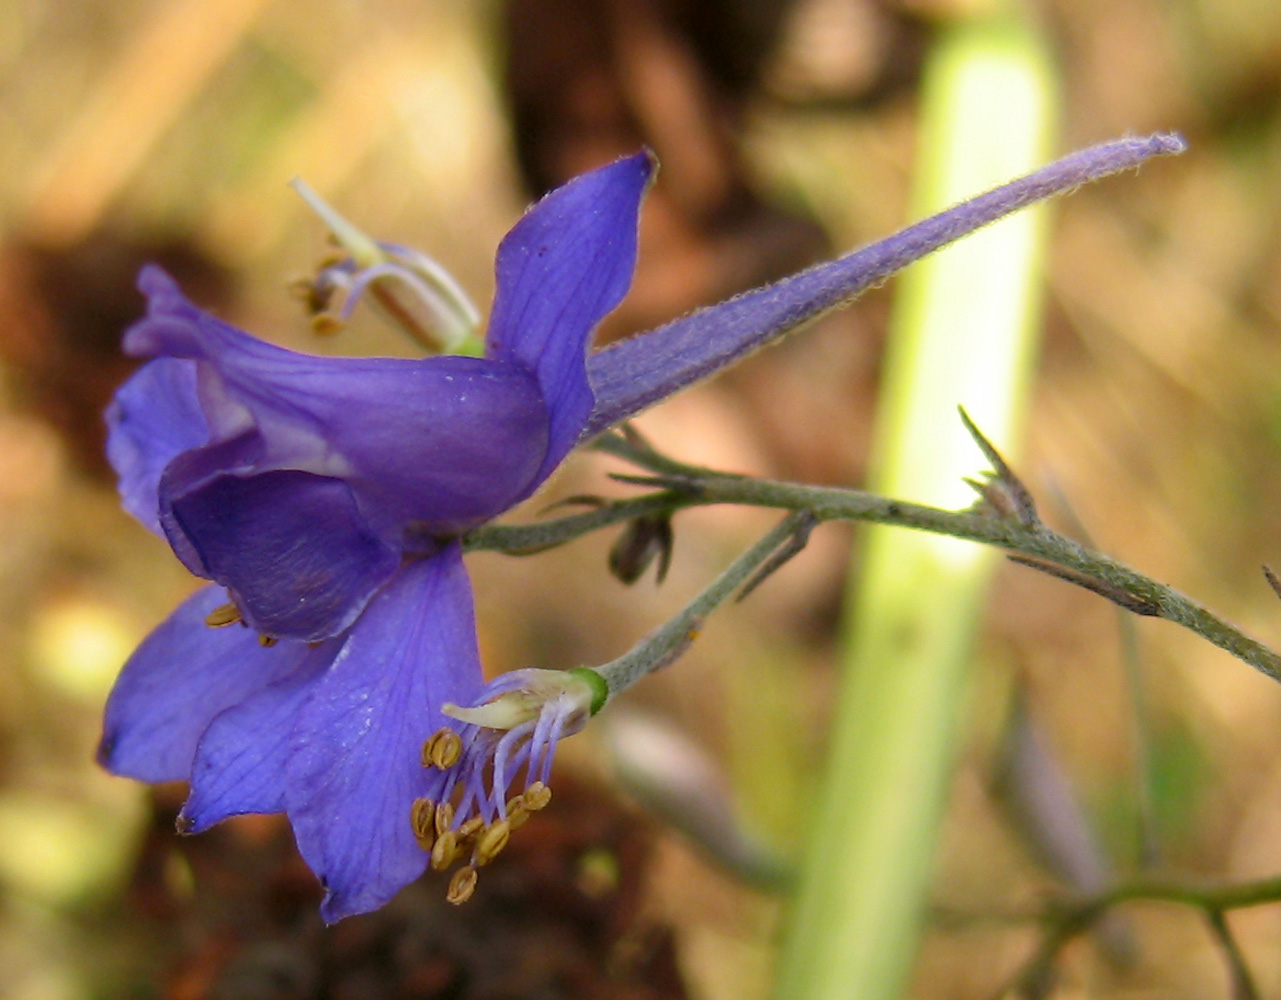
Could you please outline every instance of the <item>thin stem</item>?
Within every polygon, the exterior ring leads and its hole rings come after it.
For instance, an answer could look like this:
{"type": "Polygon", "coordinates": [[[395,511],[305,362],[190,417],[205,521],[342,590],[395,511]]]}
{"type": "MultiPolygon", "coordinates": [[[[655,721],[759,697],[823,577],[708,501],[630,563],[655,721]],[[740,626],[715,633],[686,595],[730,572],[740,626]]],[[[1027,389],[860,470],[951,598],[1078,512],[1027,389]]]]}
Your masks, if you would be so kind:
{"type": "Polygon", "coordinates": [[[1281,875],[1268,878],[1226,885],[1173,879],[1147,878],[1119,885],[1094,897],[1078,901],[1072,908],[1075,912],[1097,914],[1110,907],[1121,903],[1140,900],[1176,902],[1194,906],[1210,911],[1228,911],[1281,902],[1281,875]]]}
{"type": "Polygon", "coordinates": [[[1223,912],[1219,910],[1211,910],[1205,914],[1212,933],[1222,950],[1227,964],[1232,983],[1234,1000],[1259,1000],[1259,993],[1248,965],[1238,943],[1233,935],[1223,912]]]}
{"type": "Polygon", "coordinates": [[[1259,995],[1243,955],[1224,918],[1227,911],[1281,902],[1281,876],[1228,885],[1219,885],[1172,879],[1142,879],[1118,885],[1102,893],[1053,904],[1043,920],[1046,929],[1035,951],[1009,984],[1004,985],[994,996],[1003,997],[1014,991],[1025,997],[1042,996],[1052,979],[1053,965],[1060,951],[1074,938],[1090,929],[1116,905],[1138,901],[1170,902],[1195,907],[1205,914],[1217,941],[1223,949],[1238,1000],[1251,1000],[1259,995]]]}
{"type": "Polygon", "coordinates": [[[880,523],[940,534],[994,546],[1069,572],[1072,582],[1090,581],[1097,585],[1090,588],[1133,610],[1181,625],[1275,680],[1281,681],[1281,655],[1179,592],[1107,556],[1038,524],[1029,528],[1014,520],[971,511],[952,511],[891,499],[853,489],[811,486],[713,473],[695,472],[687,476],[654,479],[665,491],[540,524],[517,526],[486,526],[468,535],[466,549],[526,553],[561,544],[587,532],[626,521],[640,514],[725,503],[808,512],[819,521],[846,520],[880,523]]]}
{"type": "Polygon", "coordinates": [[[785,542],[805,529],[813,521],[803,512],[796,512],[789,516],[740,556],[718,577],[673,618],[647,636],[622,657],[594,669],[605,678],[611,698],[644,676],[667,665],[684,652],[696,636],[706,616],[717,607],[761,567],[767,563],[785,542]]]}

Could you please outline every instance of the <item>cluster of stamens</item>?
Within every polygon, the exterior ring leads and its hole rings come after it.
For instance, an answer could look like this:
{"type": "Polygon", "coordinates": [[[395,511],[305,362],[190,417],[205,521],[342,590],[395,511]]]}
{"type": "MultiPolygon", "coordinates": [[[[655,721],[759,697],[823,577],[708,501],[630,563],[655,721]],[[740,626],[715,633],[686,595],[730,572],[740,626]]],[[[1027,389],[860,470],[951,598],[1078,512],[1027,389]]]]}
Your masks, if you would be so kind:
{"type": "Polygon", "coordinates": [[[313,333],[324,336],[339,332],[345,325],[345,320],[340,311],[331,310],[335,295],[339,290],[350,287],[350,267],[347,263],[347,256],[335,246],[318,263],[313,274],[307,277],[300,277],[289,284],[289,292],[304,304],[313,333]]]}
{"type": "MultiPolygon", "coordinates": [[[[450,879],[445,899],[456,905],[467,901],[475,891],[479,868],[488,864],[506,847],[512,833],[523,825],[531,814],[545,808],[551,800],[551,791],[544,781],[534,780],[520,793],[507,798],[488,820],[478,813],[462,818],[469,811],[466,792],[457,804],[453,801],[454,781],[447,781],[443,787],[445,795],[440,802],[426,797],[414,800],[411,810],[411,824],[419,846],[430,854],[430,866],[444,873],[466,858],[450,879]]],[[[445,774],[458,763],[463,754],[462,738],[451,728],[445,726],[426,741],[422,749],[423,767],[445,774]]]]}
{"type": "Polygon", "coordinates": [[[472,353],[463,347],[476,337],[481,314],[453,278],[434,260],[414,248],[373,240],[339,214],[304,183],[297,179],[292,186],[329,227],[335,246],[319,263],[313,275],[291,283],[291,291],[304,302],[314,333],[325,335],[340,332],[349,320],[358,301],[367,296],[385,317],[432,353],[472,353]],[[335,308],[334,301],[339,292],[342,302],[335,308]]]}

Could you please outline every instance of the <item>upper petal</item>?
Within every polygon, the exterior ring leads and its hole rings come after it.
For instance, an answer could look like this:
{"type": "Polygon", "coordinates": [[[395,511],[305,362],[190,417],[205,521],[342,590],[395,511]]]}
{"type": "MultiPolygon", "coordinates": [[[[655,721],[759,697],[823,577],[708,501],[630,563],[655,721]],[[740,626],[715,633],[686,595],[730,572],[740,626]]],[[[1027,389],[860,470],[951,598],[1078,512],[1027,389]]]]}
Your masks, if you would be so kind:
{"type": "Polygon", "coordinates": [[[195,359],[200,400],[214,440],[225,440],[256,429],[263,447],[256,469],[292,469],[349,480],[371,524],[392,524],[414,519],[440,531],[459,530],[500,513],[529,491],[547,452],[548,418],[538,381],[523,365],[453,356],[417,360],[326,358],[297,353],[266,344],[192,306],[163,271],[150,266],[140,276],[140,286],[149,298],[149,315],[126,332],[125,347],[132,354],[195,359]]]}
{"type": "Polygon", "coordinates": [[[438,706],[473,698],[482,686],[471,592],[457,542],[432,557],[412,563],[370,603],[330,668],[314,688],[294,727],[293,749],[287,768],[287,807],[301,853],[328,890],[321,914],[329,921],[378,908],[425,870],[427,859],[411,832],[410,809],[425,784],[420,758],[422,742],[445,722],[438,706]]]}
{"type": "Polygon", "coordinates": [[[149,782],[187,780],[199,739],[215,716],[296,669],[308,651],[302,643],[283,643],[265,649],[250,630],[236,626],[215,629],[205,625],[205,618],[227,599],[221,588],[211,586],[198,591],[147,637],[126,663],[107,702],[98,759],[111,772],[149,782]]]}
{"type": "Polygon", "coordinates": [[[119,489],[124,507],[146,527],[158,534],[162,534],[159,520],[157,488],[162,471],[179,453],[205,444],[209,438],[209,431],[197,396],[195,363],[186,360],[163,358],[147,363],[119,389],[106,413],[108,427],[107,456],[119,477],[119,489]]]}
{"type": "Polygon", "coordinates": [[[640,153],[578,177],[555,190],[534,205],[503,240],[496,258],[496,294],[487,337],[486,356],[492,359],[519,362],[535,372],[551,415],[549,447],[534,486],[548,475],[575,444],[594,402],[586,373],[586,351],[590,336],[599,321],[619,303],[629,288],[635,266],[639,204],[655,168],[648,153],[640,153]]]}

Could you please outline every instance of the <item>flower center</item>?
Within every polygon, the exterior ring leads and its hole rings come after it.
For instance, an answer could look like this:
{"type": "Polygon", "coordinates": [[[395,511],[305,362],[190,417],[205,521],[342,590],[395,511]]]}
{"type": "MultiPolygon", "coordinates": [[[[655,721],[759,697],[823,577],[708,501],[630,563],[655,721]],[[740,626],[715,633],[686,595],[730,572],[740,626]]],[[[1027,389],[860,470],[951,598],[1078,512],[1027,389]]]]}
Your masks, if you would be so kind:
{"type": "Polygon", "coordinates": [[[491,862],[508,844],[511,834],[552,800],[548,783],[557,741],[580,730],[603,702],[600,676],[591,671],[557,671],[528,669],[504,675],[487,688],[488,699],[470,707],[443,706],[444,713],[460,721],[460,727],[444,726],[423,743],[421,761],[427,773],[428,793],[412,802],[410,820],[418,844],[430,854],[431,868],[444,872],[463,862],[451,878],[446,898],[455,905],[468,900],[476,889],[478,869],[491,862]],[[524,788],[514,793],[511,787],[523,770],[524,788]]]}

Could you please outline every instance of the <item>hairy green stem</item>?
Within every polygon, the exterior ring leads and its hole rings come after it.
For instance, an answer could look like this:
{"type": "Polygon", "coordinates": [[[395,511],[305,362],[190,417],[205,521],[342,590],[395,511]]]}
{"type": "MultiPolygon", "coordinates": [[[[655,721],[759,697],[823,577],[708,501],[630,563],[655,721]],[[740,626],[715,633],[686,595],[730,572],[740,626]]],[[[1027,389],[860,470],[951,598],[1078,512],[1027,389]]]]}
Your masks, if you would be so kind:
{"type": "Polygon", "coordinates": [[[1040,920],[1046,929],[1034,953],[1009,983],[1004,984],[993,996],[993,1000],[1016,993],[1025,996],[1041,995],[1058,955],[1066,944],[1095,925],[1115,906],[1130,902],[1166,902],[1190,906],[1202,911],[1208,919],[1211,931],[1224,954],[1233,980],[1235,996],[1244,1000],[1258,995],[1245,959],[1223,916],[1230,911],[1281,902],[1281,876],[1227,885],[1170,878],[1147,877],[1120,884],[1100,893],[1052,902],[1040,920]]]}
{"type": "Polygon", "coordinates": [[[665,666],[681,655],[693,640],[707,615],[717,607],[759,570],[769,565],[771,559],[786,542],[804,530],[811,518],[804,512],[796,512],[789,516],[740,556],[678,614],[648,635],[622,657],[593,669],[605,679],[610,699],[643,677],[665,666]]]}
{"type": "Polygon", "coordinates": [[[587,512],[525,526],[486,526],[471,533],[465,541],[466,549],[526,554],[567,542],[585,533],[653,513],[714,504],[736,504],[807,512],[820,521],[847,520],[880,523],[945,535],[993,546],[1071,572],[1071,582],[1096,584],[1089,588],[1125,607],[1179,624],[1272,678],[1281,681],[1281,656],[1181,593],[1113,559],[1038,524],[1028,527],[1014,519],[973,511],[953,511],[887,498],[854,489],[812,486],[722,474],[678,466],[667,459],[662,467],[665,474],[652,480],[662,491],[609,504],[587,512]]]}

